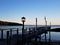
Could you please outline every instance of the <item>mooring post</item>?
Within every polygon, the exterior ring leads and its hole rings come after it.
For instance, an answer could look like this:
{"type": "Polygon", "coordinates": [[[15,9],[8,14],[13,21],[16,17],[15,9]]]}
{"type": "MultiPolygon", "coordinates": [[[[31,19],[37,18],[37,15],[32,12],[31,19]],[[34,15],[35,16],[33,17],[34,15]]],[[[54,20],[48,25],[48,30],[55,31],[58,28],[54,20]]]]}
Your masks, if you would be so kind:
{"type": "Polygon", "coordinates": [[[19,33],[18,31],[18,27],[17,29],[17,38],[19,33]]]}
{"type": "Polygon", "coordinates": [[[51,27],[51,23],[50,21],[50,25],[49,34],[49,45],[50,45],[51,39],[51,32],[50,34],[51,27]]]}
{"type": "Polygon", "coordinates": [[[7,31],[7,40],[9,36],[9,31],[7,31]]]}
{"type": "Polygon", "coordinates": [[[10,29],[10,37],[12,37],[12,29],[10,29]]]}
{"type": "MultiPolygon", "coordinates": [[[[47,22],[46,17],[44,17],[45,21],[45,29],[47,32],[47,22]]],[[[47,41],[46,38],[46,31],[45,33],[45,45],[47,41]]]]}
{"type": "Polygon", "coordinates": [[[18,45],[18,44],[19,34],[18,36],[19,32],[18,34],[18,27],[17,30],[17,45],[18,45]]]}
{"type": "MultiPolygon", "coordinates": [[[[27,42],[27,45],[29,45],[30,42],[29,41],[31,40],[26,38],[27,42]]],[[[31,28],[27,28],[29,29],[29,36],[31,33],[31,28]]]]}
{"type": "Polygon", "coordinates": [[[29,29],[29,35],[30,33],[30,27],[29,29]]]}
{"type": "Polygon", "coordinates": [[[7,31],[7,45],[9,45],[9,40],[8,39],[9,35],[9,31],[7,31]]]}
{"type": "Polygon", "coordinates": [[[3,41],[3,30],[1,30],[1,38],[3,41]]]}
{"type": "Polygon", "coordinates": [[[35,36],[35,40],[36,44],[37,45],[37,33],[36,35],[37,27],[37,17],[36,20],[36,26],[34,32],[35,36]]]}
{"type": "Polygon", "coordinates": [[[29,36],[31,33],[31,28],[29,28],[29,36]]]}
{"type": "Polygon", "coordinates": [[[49,45],[50,45],[51,35],[49,30],[49,45]]]}
{"type": "Polygon", "coordinates": [[[40,33],[40,39],[39,37],[40,40],[39,41],[41,45],[41,35],[40,33]]]}
{"type": "Polygon", "coordinates": [[[47,43],[47,39],[46,34],[45,32],[45,45],[47,43]]]}

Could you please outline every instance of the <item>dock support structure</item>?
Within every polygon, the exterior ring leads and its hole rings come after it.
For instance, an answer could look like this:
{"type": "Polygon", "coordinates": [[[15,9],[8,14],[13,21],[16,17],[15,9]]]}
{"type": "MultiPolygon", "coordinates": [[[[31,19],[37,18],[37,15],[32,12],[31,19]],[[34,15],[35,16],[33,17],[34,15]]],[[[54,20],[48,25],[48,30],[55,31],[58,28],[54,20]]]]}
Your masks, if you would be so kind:
{"type": "Polygon", "coordinates": [[[36,31],[34,31],[35,38],[35,42],[33,42],[37,45],[37,37],[38,37],[36,33],[36,31]]]}
{"type": "Polygon", "coordinates": [[[3,41],[3,30],[1,30],[1,38],[3,41]]]}
{"type": "Polygon", "coordinates": [[[46,45],[47,41],[46,32],[45,35],[45,45],[46,45]]]}
{"type": "Polygon", "coordinates": [[[9,35],[9,31],[7,31],[7,45],[9,45],[9,39],[8,41],[9,35]]]}
{"type": "Polygon", "coordinates": [[[41,45],[41,35],[40,33],[40,38],[39,39],[40,45],[41,45]]]}
{"type": "Polygon", "coordinates": [[[10,36],[12,36],[12,29],[10,29],[10,36]]]}
{"type": "Polygon", "coordinates": [[[33,42],[37,45],[37,35],[35,38],[35,42],[33,42]]]}
{"type": "Polygon", "coordinates": [[[11,43],[12,31],[12,29],[10,29],[10,37],[9,42],[11,43]]]}
{"type": "Polygon", "coordinates": [[[50,44],[51,40],[51,34],[49,30],[49,45],[52,45],[50,44]]]}
{"type": "Polygon", "coordinates": [[[18,45],[18,44],[19,34],[18,36],[19,32],[18,34],[18,27],[17,30],[17,45],[18,45]]]}
{"type": "Polygon", "coordinates": [[[35,39],[36,45],[37,45],[37,37],[38,37],[36,33],[37,29],[37,17],[36,19],[36,26],[34,31],[35,35],[35,39]]]}

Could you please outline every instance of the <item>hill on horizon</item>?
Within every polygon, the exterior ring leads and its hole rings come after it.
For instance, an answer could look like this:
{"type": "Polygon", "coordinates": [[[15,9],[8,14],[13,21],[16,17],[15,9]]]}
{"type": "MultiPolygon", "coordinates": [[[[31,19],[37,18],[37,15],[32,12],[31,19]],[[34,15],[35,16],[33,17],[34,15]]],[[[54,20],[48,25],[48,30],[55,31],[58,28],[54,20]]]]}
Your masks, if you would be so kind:
{"type": "Polygon", "coordinates": [[[10,22],[4,21],[0,21],[0,26],[21,26],[22,24],[14,22],[10,22]]]}

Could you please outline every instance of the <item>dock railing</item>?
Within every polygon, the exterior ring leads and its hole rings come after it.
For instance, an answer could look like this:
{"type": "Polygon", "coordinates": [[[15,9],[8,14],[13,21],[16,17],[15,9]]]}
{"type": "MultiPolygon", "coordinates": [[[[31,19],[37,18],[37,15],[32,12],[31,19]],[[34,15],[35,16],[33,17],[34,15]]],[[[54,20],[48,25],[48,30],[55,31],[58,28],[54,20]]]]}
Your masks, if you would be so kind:
{"type": "Polygon", "coordinates": [[[7,39],[7,35],[11,36],[15,33],[13,32],[16,31],[15,34],[17,34],[18,36],[19,32],[20,31],[23,29],[13,28],[9,28],[7,29],[0,29],[1,35],[0,36],[1,38],[0,39],[4,39],[4,35],[6,35],[5,39],[6,37],[7,39]]]}

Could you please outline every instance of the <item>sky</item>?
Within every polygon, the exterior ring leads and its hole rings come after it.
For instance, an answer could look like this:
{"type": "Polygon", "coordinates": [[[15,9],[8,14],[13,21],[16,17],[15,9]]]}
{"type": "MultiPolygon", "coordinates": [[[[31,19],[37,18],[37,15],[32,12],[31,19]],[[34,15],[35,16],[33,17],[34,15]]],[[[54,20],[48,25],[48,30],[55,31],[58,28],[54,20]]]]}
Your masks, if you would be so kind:
{"type": "Polygon", "coordinates": [[[5,21],[13,22],[22,23],[21,18],[22,17],[24,16],[26,18],[25,23],[27,25],[35,25],[35,24],[36,19],[35,21],[36,17],[38,20],[38,25],[45,25],[45,22],[44,17],[46,17],[48,26],[50,23],[50,21],[52,25],[60,25],[60,0],[0,0],[0,20],[5,21]]]}

